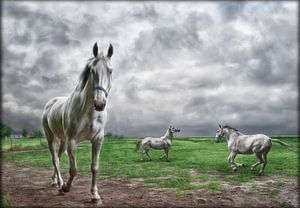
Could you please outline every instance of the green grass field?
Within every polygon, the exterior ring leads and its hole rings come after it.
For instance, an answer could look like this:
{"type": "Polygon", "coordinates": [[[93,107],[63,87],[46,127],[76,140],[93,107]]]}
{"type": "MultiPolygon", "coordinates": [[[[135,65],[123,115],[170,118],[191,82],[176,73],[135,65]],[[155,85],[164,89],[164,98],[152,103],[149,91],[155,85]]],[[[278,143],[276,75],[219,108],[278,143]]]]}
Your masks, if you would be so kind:
{"type": "Polygon", "coordinates": [[[3,139],[2,141],[1,150],[5,152],[6,151],[21,151],[32,150],[36,149],[47,148],[48,146],[46,138],[36,139],[20,138],[22,139],[3,139]]]}
{"type": "MultiPolygon", "coordinates": [[[[194,137],[190,139],[184,138],[175,138],[169,153],[169,162],[158,158],[164,153],[158,150],[150,150],[152,161],[148,161],[145,156],[145,161],[140,161],[139,152],[134,151],[136,143],[138,139],[129,138],[123,139],[106,139],[103,144],[101,151],[99,176],[120,177],[125,176],[131,178],[144,178],[144,186],[163,188],[178,188],[183,190],[204,188],[213,191],[219,191],[221,188],[219,181],[225,181],[231,184],[238,184],[255,180],[262,180],[270,176],[276,175],[295,178],[298,176],[298,137],[281,139],[295,148],[296,152],[291,151],[275,143],[271,151],[268,155],[268,163],[263,176],[258,176],[259,168],[256,171],[250,172],[250,166],[257,161],[255,155],[238,155],[236,161],[239,163],[243,163],[247,166],[235,172],[229,167],[227,161],[228,153],[227,144],[224,140],[220,143],[215,143],[213,138],[198,138],[194,137]],[[192,183],[194,180],[203,181],[209,181],[209,183],[202,184],[192,183]],[[197,173],[198,174],[191,174],[191,170],[197,173]]],[[[9,154],[4,154],[3,159],[12,163],[40,168],[52,169],[52,165],[49,151],[33,151],[29,152],[16,152],[9,154]]],[[[81,143],[77,151],[77,161],[79,174],[90,174],[91,146],[89,142],[86,141],[81,143]]],[[[62,172],[68,173],[68,157],[64,154],[61,161],[62,172]]],[[[2,144],[2,149],[7,150],[8,140],[2,144]]],[[[33,148],[39,145],[32,145],[33,148]]],[[[281,180],[277,183],[284,183],[281,180]]]]}

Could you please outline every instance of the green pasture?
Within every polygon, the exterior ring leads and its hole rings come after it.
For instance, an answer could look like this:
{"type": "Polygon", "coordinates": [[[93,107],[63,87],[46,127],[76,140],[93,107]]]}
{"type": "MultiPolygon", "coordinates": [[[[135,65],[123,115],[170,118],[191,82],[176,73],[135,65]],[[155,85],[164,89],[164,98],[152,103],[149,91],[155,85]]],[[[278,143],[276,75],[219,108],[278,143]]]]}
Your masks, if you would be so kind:
{"type": "Polygon", "coordinates": [[[36,139],[28,138],[22,138],[14,139],[8,138],[6,139],[2,139],[1,144],[1,150],[5,152],[6,151],[21,151],[32,150],[37,149],[48,148],[48,146],[46,138],[40,138],[36,139]]]}
{"type": "MultiPolygon", "coordinates": [[[[259,176],[259,166],[254,172],[250,171],[251,165],[257,161],[255,155],[238,155],[236,161],[239,163],[243,163],[247,166],[235,172],[229,167],[227,161],[228,153],[227,144],[224,140],[220,143],[215,143],[214,138],[174,138],[169,155],[169,163],[159,157],[164,153],[160,150],[150,150],[151,162],[145,157],[145,161],[140,161],[140,151],[136,152],[135,149],[136,143],[139,139],[132,138],[118,139],[105,139],[101,150],[99,176],[118,177],[143,178],[143,182],[144,186],[161,188],[176,188],[184,190],[193,189],[207,189],[213,191],[221,191],[222,187],[219,182],[224,181],[233,184],[239,184],[245,182],[250,182],[256,180],[262,180],[270,176],[276,175],[286,177],[296,178],[298,175],[298,156],[299,150],[297,137],[282,138],[283,141],[294,147],[295,151],[291,151],[275,143],[271,151],[268,155],[268,163],[263,176],[259,176]]],[[[3,160],[20,165],[41,168],[52,169],[52,165],[49,151],[35,150],[37,151],[23,152],[4,153],[3,160]]],[[[77,151],[77,161],[79,174],[90,174],[91,148],[90,142],[86,141],[79,144],[77,151]]],[[[62,157],[61,167],[63,173],[68,173],[68,159],[65,153],[62,157]]],[[[2,143],[2,149],[7,150],[6,141],[2,143]]],[[[284,180],[278,180],[279,185],[284,184],[284,180]]],[[[39,145],[35,144],[33,148],[39,145]]]]}

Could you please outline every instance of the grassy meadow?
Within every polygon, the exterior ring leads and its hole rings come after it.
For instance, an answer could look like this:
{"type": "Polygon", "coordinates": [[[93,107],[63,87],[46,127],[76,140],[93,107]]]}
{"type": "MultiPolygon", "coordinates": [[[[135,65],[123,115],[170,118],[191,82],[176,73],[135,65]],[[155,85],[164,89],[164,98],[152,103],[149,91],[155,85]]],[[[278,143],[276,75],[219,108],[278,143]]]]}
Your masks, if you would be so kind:
{"type": "MultiPolygon", "coordinates": [[[[216,144],[213,138],[174,138],[169,154],[169,163],[159,157],[163,154],[163,150],[150,150],[151,162],[145,157],[145,161],[140,161],[140,149],[137,153],[135,150],[136,143],[139,139],[132,138],[116,139],[105,139],[101,150],[100,161],[99,177],[105,176],[112,177],[142,178],[144,185],[148,187],[167,188],[176,188],[184,190],[197,189],[203,188],[212,191],[220,191],[222,187],[219,182],[224,181],[230,184],[238,184],[257,180],[261,180],[274,175],[296,178],[298,175],[298,137],[282,138],[283,141],[293,146],[296,151],[291,151],[275,143],[271,151],[268,156],[268,163],[263,176],[258,176],[259,166],[254,172],[250,171],[251,165],[257,161],[255,155],[238,155],[236,159],[237,163],[243,163],[247,166],[234,173],[227,163],[228,152],[226,140],[216,144]],[[206,182],[208,183],[194,183],[195,181],[206,182]]],[[[49,151],[39,151],[15,152],[3,155],[3,160],[20,165],[41,168],[52,169],[52,165],[49,151]]],[[[90,174],[91,148],[90,142],[86,141],[80,143],[76,153],[79,174],[90,174]]],[[[65,154],[62,156],[61,169],[63,173],[68,173],[68,158],[65,154]]],[[[45,140],[43,140],[41,145],[39,142],[32,145],[33,149],[40,147],[45,147],[45,140]]],[[[2,150],[7,152],[9,145],[9,141],[2,142],[2,150]]],[[[23,145],[28,151],[28,141],[23,145]]],[[[277,183],[285,183],[281,179],[277,183]]]]}

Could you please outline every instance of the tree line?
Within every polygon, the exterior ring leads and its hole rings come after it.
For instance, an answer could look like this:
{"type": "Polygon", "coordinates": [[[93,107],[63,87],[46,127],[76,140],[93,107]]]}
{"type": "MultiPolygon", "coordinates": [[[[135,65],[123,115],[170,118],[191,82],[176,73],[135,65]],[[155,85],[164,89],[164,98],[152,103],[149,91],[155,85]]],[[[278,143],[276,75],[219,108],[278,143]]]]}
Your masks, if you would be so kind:
{"type": "MultiPolygon", "coordinates": [[[[14,131],[14,129],[8,125],[6,124],[0,123],[0,134],[1,138],[6,137],[10,137],[14,131]]],[[[29,131],[28,129],[24,128],[23,128],[21,132],[22,136],[25,137],[35,138],[39,138],[44,136],[42,132],[38,130],[34,131],[29,131]]]]}

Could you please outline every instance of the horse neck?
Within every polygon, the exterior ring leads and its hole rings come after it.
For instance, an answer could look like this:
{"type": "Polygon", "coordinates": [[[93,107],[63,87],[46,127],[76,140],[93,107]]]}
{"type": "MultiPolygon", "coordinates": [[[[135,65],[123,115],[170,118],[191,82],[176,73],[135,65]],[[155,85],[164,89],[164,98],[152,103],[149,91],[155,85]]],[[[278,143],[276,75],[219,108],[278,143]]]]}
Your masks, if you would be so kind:
{"type": "Polygon", "coordinates": [[[93,89],[92,78],[93,80],[91,73],[87,72],[84,73],[89,73],[84,76],[89,76],[85,79],[87,80],[81,79],[73,95],[75,99],[73,99],[75,103],[73,104],[80,106],[81,110],[85,112],[88,110],[91,111],[93,110],[93,89]]]}
{"type": "Polygon", "coordinates": [[[228,141],[232,140],[236,138],[235,136],[239,134],[237,132],[232,130],[228,130],[228,133],[226,133],[226,137],[227,141],[228,141]]]}
{"type": "Polygon", "coordinates": [[[173,138],[173,133],[168,131],[170,130],[168,128],[167,132],[166,132],[164,137],[170,140],[174,139],[173,138]]]}

